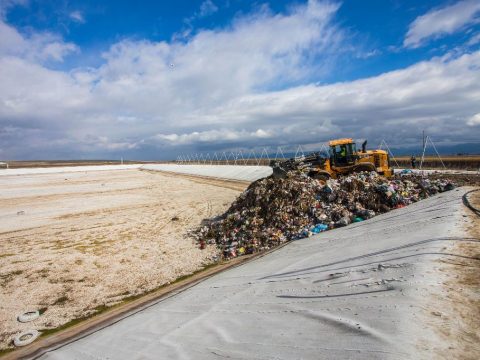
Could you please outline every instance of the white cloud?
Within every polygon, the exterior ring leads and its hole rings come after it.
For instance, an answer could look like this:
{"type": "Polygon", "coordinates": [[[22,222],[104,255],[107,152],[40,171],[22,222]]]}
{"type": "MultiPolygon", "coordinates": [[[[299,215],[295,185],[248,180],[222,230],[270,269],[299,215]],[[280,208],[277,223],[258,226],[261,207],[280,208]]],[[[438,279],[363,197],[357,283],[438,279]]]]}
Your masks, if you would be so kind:
{"type": "Polygon", "coordinates": [[[38,34],[26,35],[1,22],[8,35],[0,41],[0,140],[3,150],[2,157],[14,158],[51,157],[107,157],[115,154],[157,157],[174,157],[180,152],[275,145],[314,144],[336,137],[368,138],[371,145],[385,137],[391,145],[416,144],[423,128],[438,142],[466,141],[480,138],[480,126],[470,126],[472,114],[480,113],[480,52],[432,59],[403,69],[362,80],[326,85],[308,83],[313,73],[321,79],[321,74],[333,70],[337,53],[346,47],[352,47],[333,20],[339,5],[311,1],[305,6],[297,6],[287,14],[276,14],[264,9],[259,12],[238,18],[228,28],[201,31],[187,41],[156,42],[128,40],[116,43],[103,54],[104,64],[95,68],[78,68],[67,71],[49,69],[44,62],[62,58],[66,54],[52,44],[58,43],[71,52],[61,38],[42,34],[42,41],[37,40],[38,34]]]}
{"type": "MultiPolygon", "coordinates": [[[[272,85],[305,80],[310,73],[327,69],[326,62],[342,43],[342,32],[331,23],[338,5],[311,1],[308,5],[295,8],[288,14],[274,14],[265,9],[260,12],[241,17],[225,30],[201,31],[187,42],[174,42],[123,41],[114,45],[103,55],[105,64],[97,68],[77,69],[67,72],[50,70],[42,64],[47,60],[61,60],[63,55],[75,49],[51,34],[21,34],[11,26],[1,23],[10,34],[0,46],[0,75],[2,82],[0,89],[0,129],[11,125],[24,130],[24,135],[34,134],[36,140],[30,143],[30,151],[38,157],[38,151],[52,150],[55,145],[64,146],[67,141],[71,152],[104,149],[104,142],[99,142],[97,147],[86,141],[88,135],[103,136],[113,143],[142,144],[156,133],[177,134],[180,129],[190,129],[179,134],[199,133],[199,141],[207,140],[214,135],[208,124],[221,122],[210,110],[237,97],[265,90],[272,85]],[[310,61],[315,55],[320,64],[314,67],[310,61]],[[196,120],[198,115],[205,123],[200,125],[196,120]]],[[[245,130],[249,134],[248,138],[267,139],[269,130],[257,127],[245,130]]],[[[232,128],[224,139],[234,140],[242,131],[225,119],[225,129],[232,128]]],[[[19,136],[15,131],[2,139],[14,145],[19,136]]],[[[21,156],[25,150],[10,146],[11,156],[21,156]]]]}
{"type": "Polygon", "coordinates": [[[272,137],[273,133],[270,131],[266,131],[262,129],[258,129],[255,131],[249,132],[245,130],[236,130],[223,129],[219,130],[211,130],[199,132],[195,131],[195,132],[178,135],[179,134],[158,134],[154,136],[154,139],[162,141],[166,140],[176,145],[180,145],[200,143],[224,143],[244,141],[248,141],[258,139],[264,139],[272,137]]]}
{"type": "Polygon", "coordinates": [[[282,91],[236,96],[228,101],[199,112],[193,117],[184,118],[180,128],[200,128],[223,127],[221,131],[206,130],[180,134],[157,135],[156,140],[162,143],[180,145],[195,144],[251,146],[259,144],[268,145],[310,143],[317,143],[336,137],[370,138],[372,145],[384,138],[396,146],[415,145],[424,129],[439,142],[474,141],[480,133],[467,128],[475,120],[467,120],[472,112],[480,111],[480,51],[455,58],[447,56],[420,63],[410,67],[367,79],[329,85],[308,85],[295,87],[282,91]],[[264,130],[269,136],[262,137],[264,130]]]}
{"type": "Polygon", "coordinates": [[[20,34],[16,29],[10,26],[0,19],[0,34],[3,34],[0,38],[0,57],[13,56],[29,60],[35,62],[39,62],[54,61],[59,62],[63,61],[64,57],[72,53],[78,52],[79,48],[74,43],[66,43],[57,35],[48,32],[38,33],[34,33],[27,35],[20,34]]]}
{"type": "Polygon", "coordinates": [[[86,147],[91,146],[97,148],[111,151],[112,150],[131,150],[137,148],[139,144],[134,142],[129,142],[125,141],[121,142],[116,142],[106,136],[97,136],[89,134],[85,136],[82,142],[82,146],[86,147]]]}
{"type": "Polygon", "coordinates": [[[468,119],[467,123],[469,126],[473,126],[480,125],[480,113],[478,113],[472,116],[468,119]]]}
{"type": "Polygon", "coordinates": [[[83,13],[77,9],[69,14],[69,17],[74,21],[78,23],[85,23],[85,19],[83,13]]]}
{"type": "Polygon", "coordinates": [[[480,33],[476,33],[468,40],[467,44],[468,46],[472,46],[477,44],[480,43],[480,33]]]}
{"type": "Polygon", "coordinates": [[[478,20],[477,16],[480,11],[480,1],[476,0],[463,0],[455,4],[438,9],[430,11],[424,15],[418,17],[410,24],[409,29],[404,40],[404,46],[414,48],[418,47],[430,39],[437,38],[454,33],[462,29],[466,26],[478,20]]]}
{"type": "Polygon", "coordinates": [[[271,131],[266,131],[262,129],[259,129],[252,134],[253,137],[262,138],[269,138],[273,137],[273,135],[271,131]]]}
{"type": "Polygon", "coordinates": [[[218,8],[212,0],[206,0],[201,3],[199,10],[193,13],[193,15],[183,19],[183,23],[187,26],[173,36],[174,39],[187,39],[193,32],[194,28],[193,24],[196,20],[207,17],[217,12],[218,8]]]}
{"type": "Polygon", "coordinates": [[[203,17],[211,15],[216,12],[218,11],[218,7],[210,0],[206,0],[201,4],[199,13],[198,14],[199,17],[203,17]]]}

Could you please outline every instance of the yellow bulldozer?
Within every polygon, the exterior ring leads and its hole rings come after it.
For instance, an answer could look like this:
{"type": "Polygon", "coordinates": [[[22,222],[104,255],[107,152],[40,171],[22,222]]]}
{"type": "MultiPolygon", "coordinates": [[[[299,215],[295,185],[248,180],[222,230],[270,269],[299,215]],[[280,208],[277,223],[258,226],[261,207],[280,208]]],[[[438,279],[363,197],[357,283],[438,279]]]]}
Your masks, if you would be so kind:
{"type": "Polygon", "coordinates": [[[369,172],[374,171],[381,175],[390,178],[393,174],[393,170],[390,164],[389,154],[383,150],[366,150],[367,141],[363,142],[361,150],[357,150],[355,142],[350,138],[343,138],[329,141],[329,152],[328,157],[322,156],[321,152],[315,152],[308,155],[279,162],[275,160],[271,161],[270,165],[273,169],[273,175],[277,177],[284,177],[288,171],[299,170],[314,178],[323,180],[353,173],[366,171],[369,172]]]}

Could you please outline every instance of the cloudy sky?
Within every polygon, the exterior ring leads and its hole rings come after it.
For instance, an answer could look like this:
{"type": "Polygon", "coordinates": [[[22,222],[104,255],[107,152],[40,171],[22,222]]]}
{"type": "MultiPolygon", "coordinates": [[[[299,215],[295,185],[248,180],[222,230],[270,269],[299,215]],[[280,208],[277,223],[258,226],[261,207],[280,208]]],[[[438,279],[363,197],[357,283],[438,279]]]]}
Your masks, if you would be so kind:
{"type": "Polygon", "coordinates": [[[217,0],[138,1],[0,0],[0,159],[85,159],[100,158],[161,159],[176,158],[179,154],[247,149],[277,148],[294,149],[299,144],[314,150],[329,139],[340,137],[366,138],[375,147],[383,138],[394,148],[417,149],[421,141],[421,131],[425,130],[442,150],[470,143],[469,150],[480,151],[480,0],[419,1],[415,0],[275,1],[217,0]]]}

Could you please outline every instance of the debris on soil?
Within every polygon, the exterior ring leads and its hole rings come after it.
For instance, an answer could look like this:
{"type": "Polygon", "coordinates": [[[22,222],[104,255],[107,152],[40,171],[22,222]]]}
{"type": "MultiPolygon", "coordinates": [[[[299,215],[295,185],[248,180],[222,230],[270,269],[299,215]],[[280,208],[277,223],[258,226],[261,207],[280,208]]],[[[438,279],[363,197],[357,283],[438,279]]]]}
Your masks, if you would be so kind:
{"type": "Polygon", "coordinates": [[[441,192],[453,189],[454,185],[449,179],[431,179],[412,174],[399,175],[390,180],[383,177],[374,172],[370,173],[366,172],[349,175],[336,180],[332,179],[325,182],[311,178],[299,172],[292,171],[284,178],[267,177],[252,183],[236,200],[222,217],[209,220],[192,234],[201,248],[205,248],[206,244],[216,244],[222,252],[224,258],[230,258],[246,254],[267,250],[287,241],[308,237],[329,229],[345,226],[353,222],[359,222],[393,209],[402,207],[441,192]]]}
{"type": "Polygon", "coordinates": [[[35,311],[28,311],[21,314],[17,316],[17,321],[24,323],[32,321],[36,319],[40,316],[40,312],[37,310],[33,310],[35,311]]]}
{"type": "Polygon", "coordinates": [[[28,323],[19,323],[16,316],[28,310],[47,311],[33,322],[35,329],[48,331],[62,326],[76,319],[83,318],[98,312],[101,306],[110,307],[127,298],[144,294],[204,268],[219,251],[215,246],[208,246],[202,251],[185,236],[185,231],[212,214],[223,214],[231,203],[247,186],[243,183],[228,182],[209,178],[190,178],[178,175],[133,170],[99,170],[34,175],[0,175],[0,188],[10,190],[2,194],[0,212],[2,225],[0,237],[0,359],[4,350],[13,349],[12,338],[22,331],[31,329],[28,323]],[[15,215],[19,211],[25,211],[25,215],[15,215]],[[178,221],[169,221],[177,215],[178,221]]]}
{"type": "MultiPolygon", "coordinates": [[[[455,182],[456,186],[480,186],[480,173],[476,173],[478,174],[448,174],[448,177],[450,180],[455,182]]],[[[430,174],[429,173],[428,177],[430,180],[435,179],[441,179],[445,177],[445,174],[443,174],[439,172],[434,172],[430,174]]]]}
{"type": "Polygon", "coordinates": [[[41,333],[36,330],[31,330],[24,332],[16,336],[13,341],[14,345],[17,347],[25,346],[33,342],[40,334],[41,333]]]}

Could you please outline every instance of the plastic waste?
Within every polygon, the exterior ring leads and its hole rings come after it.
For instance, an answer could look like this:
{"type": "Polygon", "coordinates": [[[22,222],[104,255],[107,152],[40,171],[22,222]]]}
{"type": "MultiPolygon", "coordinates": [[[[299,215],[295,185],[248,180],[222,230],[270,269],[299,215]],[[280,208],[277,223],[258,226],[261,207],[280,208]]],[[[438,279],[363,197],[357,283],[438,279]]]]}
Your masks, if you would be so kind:
{"type": "Polygon", "coordinates": [[[368,220],[378,214],[406,206],[438,193],[453,189],[455,185],[447,179],[431,179],[411,173],[398,175],[391,179],[387,179],[374,172],[364,172],[329,180],[326,184],[307,176],[300,172],[289,172],[285,178],[268,177],[252,183],[231,205],[224,215],[208,220],[207,224],[192,232],[192,236],[197,240],[200,248],[204,248],[208,245],[215,245],[221,250],[224,259],[267,250],[287,241],[305,238],[333,228],[346,226],[353,222],[368,220]]]}

